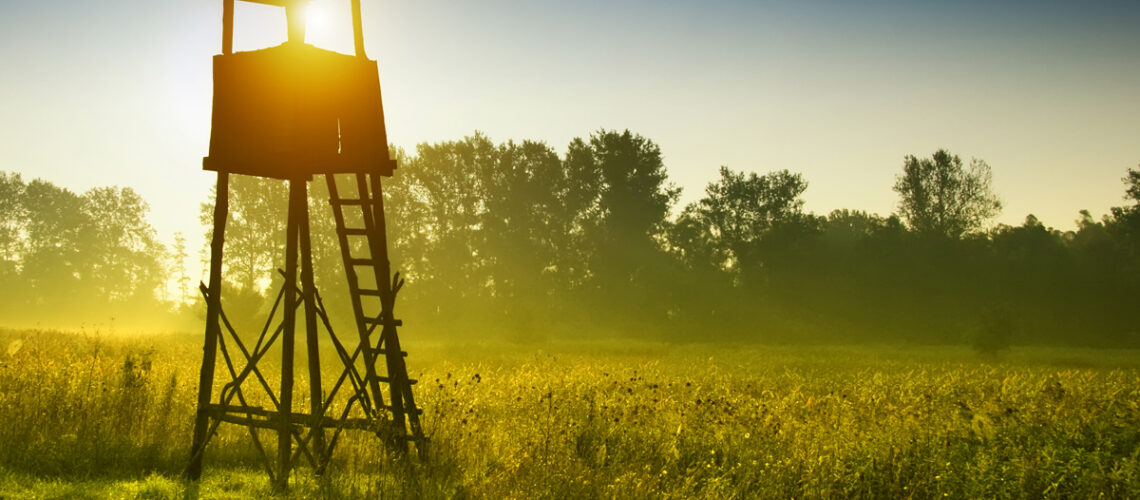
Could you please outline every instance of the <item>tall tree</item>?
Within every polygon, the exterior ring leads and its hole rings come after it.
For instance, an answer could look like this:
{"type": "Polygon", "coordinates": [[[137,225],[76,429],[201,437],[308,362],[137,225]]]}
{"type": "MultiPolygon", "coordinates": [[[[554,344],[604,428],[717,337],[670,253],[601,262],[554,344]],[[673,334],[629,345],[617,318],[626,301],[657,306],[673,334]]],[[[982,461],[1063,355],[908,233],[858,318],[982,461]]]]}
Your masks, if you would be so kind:
{"type": "Polygon", "coordinates": [[[481,310],[494,287],[487,273],[488,253],[478,243],[485,203],[480,193],[479,172],[488,171],[497,159],[497,147],[484,135],[477,132],[463,140],[417,145],[417,156],[407,159],[385,187],[390,235],[394,269],[400,270],[409,282],[401,307],[424,307],[423,311],[437,316],[457,319],[465,312],[481,310]],[[419,302],[416,297],[430,297],[419,302]]]}
{"type": "Polygon", "coordinates": [[[178,303],[183,304],[187,303],[190,299],[189,289],[190,283],[190,277],[186,265],[186,260],[188,256],[185,236],[180,232],[175,232],[171,255],[172,261],[171,269],[176,280],[176,288],[179,294],[177,299],[178,303]]]}
{"type": "MultiPolygon", "coordinates": [[[[273,271],[284,262],[285,233],[288,187],[286,181],[231,174],[229,184],[229,216],[225,232],[226,248],[223,254],[226,278],[241,287],[258,292],[278,276],[273,271]]],[[[205,241],[210,241],[213,221],[213,201],[217,193],[212,192],[210,201],[201,205],[199,218],[207,233],[205,241]]]]}
{"type": "Polygon", "coordinates": [[[992,174],[990,166],[981,160],[972,159],[968,167],[964,166],[960,158],[940,148],[931,158],[918,159],[912,155],[905,156],[903,172],[897,179],[893,189],[900,195],[899,212],[913,230],[922,234],[943,236],[954,239],[960,238],[963,234],[981,229],[987,221],[998,214],[1002,206],[998,197],[992,192],[991,185],[992,174]]]}
{"type": "Polygon", "coordinates": [[[1129,168],[1126,176],[1122,179],[1126,185],[1126,193],[1125,198],[1132,200],[1135,204],[1140,205],[1140,168],[1134,169],[1129,168]]]}
{"type": "Polygon", "coordinates": [[[489,169],[479,172],[480,193],[484,203],[481,228],[481,245],[487,252],[496,295],[509,298],[527,294],[549,292],[555,283],[556,257],[562,243],[561,234],[566,228],[565,217],[561,209],[561,195],[564,190],[566,176],[556,153],[544,143],[528,141],[518,144],[512,141],[498,146],[497,161],[485,165],[489,169]]]}
{"type": "Polygon", "coordinates": [[[712,258],[714,266],[737,273],[743,268],[753,268],[759,265],[760,242],[777,227],[800,222],[804,215],[802,194],[808,186],[801,175],[784,170],[769,173],[762,176],[755,173],[734,172],[726,167],[720,167],[720,179],[706,186],[704,198],[687,206],[678,219],[677,226],[681,230],[673,235],[687,239],[679,245],[706,258],[712,258]]]}
{"type": "MultiPolygon", "coordinates": [[[[1140,237],[1140,168],[1134,169],[1129,168],[1127,174],[1122,180],[1126,185],[1124,199],[1132,202],[1133,204],[1119,207],[1112,207],[1110,210],[1113,218],[1120,224],[1131,237],[1140,237]]],[[[1140,244],[1140,238],[1136,241],[1140,244]]]]}
{"type": "Polygon", "coordinates": [[[557,264],[568,280],[568,289],[580,288],[595,278],[596,270],[591,268],[595,258],[597,241],[603,218],[600,202],[605,184],[599,164],[596,160],[592,146],[581,138],[574,138],[570,143],[561,163],[566,176],[566,186],[561,195],[563,209],[561,223],[565,228],[557,264]]]}
{"type": "Polygon", "coordinates": [[[21,233],[25,228],[27,215],[23,200],[25,185],[18,173],[8,173],[0,171],[0,277],[13,274],[17,271],[22,254],[23,239],[21,233]]]}
{"type": "Polygon", "coordinates": [[[44,299],[72,295],[75,286],[85,270],[82,232],[91,225],[81,197],[70,191],[37,178],[28,183],[24,192],[24,206],[27,212],[26,232],[27,236],[27,252],[23,260],[23,275],[35,292],[34,298],[44,299]]]}
{"type": "Polygon", "coordinates": [[[584,234],[593,244],[593,262],[591,269],[598,283],[604,286],[614,286],[618,292],[634,283],[660,248],[658,240],[665,230],[668,213],[680,194],[680,189],[669,183],[659,147],[650,140],[627,130],[622,132],[601,130],[591,135],[588,143],[577,139],[571,143],[567,155],[567,162],[581,163],[568,169],[575,174],[596,175],[600,181],[596,205],[596,219],[585,222],[584,234]]]}
{"type": "Polygon", "coordinates": [[[1135,276],[1140,277],[1140,168],[1136,169],[1129,168],[1126,176],[1122,179],[1126,187],[1124,198],[1133,204],[1119,207],[1112,207],[1110,211],[1109,224],[1113,233],[1120,239],[1130,257],[1124,271],[1131,273],[1135,276]]]}
{"type": "Polygon", "coordinates": [[[82,198],[89,226],[82,233],[82,243],[88,267],[87,276],[97,292],[109,300],[120,300],[136,295],[152,297],[165,280],[163,264],[165,250],[157,240],[155,232],[147,220],[148,204],[131,188],[99,187],[87,191],[82,198]]]}

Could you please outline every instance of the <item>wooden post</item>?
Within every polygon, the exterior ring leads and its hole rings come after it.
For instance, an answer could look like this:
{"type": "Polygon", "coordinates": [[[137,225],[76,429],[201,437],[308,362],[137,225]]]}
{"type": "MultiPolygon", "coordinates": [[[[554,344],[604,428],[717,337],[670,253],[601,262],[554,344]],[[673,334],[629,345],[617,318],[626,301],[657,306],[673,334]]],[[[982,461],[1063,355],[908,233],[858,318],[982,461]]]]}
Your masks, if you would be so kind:
{"type": "MultiPolygon", "coordinates": [[[[308,359],[311,415],[315,418],[323,413],[322,408],[323,397],[319,351],[315,289],[313,270],[309,215],[306,188],[307,184],[303,181],[298,181],[301,187],[303,201],[300,206],[300,221],[301,281],[304,309],[308,359]]],[[[317,456],[322,457],[325,449],[323,428],[316,426],[313,430],[312,442],[317,456]]]]}
{"type": "Polygon", "coordinates": [[[361,0],[351,0],[351,11],[353,27],[355,54],[357,57],[366,58],[365,50],[364,46],[362,28],[361,0]]]}
{"type": "Polygon", "coordinates": [[[287,1],[284,5],[286,13],[287,31],[288,41],[294,43],[302,43],[305,41],[306,29],[304,10],[306,2],[298,0],[287,1]]]}
{"type": "Polygon", "coordinates": [[[223,0],[223,6],[222,53],[227,55],[232,53],[233,45],[234,20],[235,0],[223,0]]]}
{"type": "Polygon", "coordinates": [[[297,278],[297,262],[299,219],[305,203],[305,179],[290,179],[289,184],[289,202],[287,220],[286,262],[284,291],[282,345],[281,377],[278,440],[278,486],[282,488],[287,486],[291,468],[292,422],[293,365],[294,361],[296,305],[297,297],[295,286],[297,278]]]}
{"type": "Polygon", "coordinates": [[[198,480],[201,475],[206,436],[209,425],[208,407],[211,401],[218,337],[220,333],[220,300],[222,284],[221,276],[225,226],[228,213],[228,173],[219,171],[217,180],[215,205],[213,215],[214,226],[211,244],[211,263],[208,288],[210,299],[207,303],[206,323],[202,365],[200,370],[199,389],[196,418],[191,450],[191,460],[187,470],[187,477],[191,480],[198,480]]]}

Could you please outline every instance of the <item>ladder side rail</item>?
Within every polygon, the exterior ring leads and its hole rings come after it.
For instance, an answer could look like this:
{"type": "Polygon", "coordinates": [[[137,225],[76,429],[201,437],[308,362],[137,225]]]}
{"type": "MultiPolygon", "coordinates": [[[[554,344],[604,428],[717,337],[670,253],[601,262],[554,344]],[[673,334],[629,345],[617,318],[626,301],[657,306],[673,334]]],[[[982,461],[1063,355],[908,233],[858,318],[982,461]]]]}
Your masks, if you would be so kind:
{"type": "MultiPolygon", "coordinates": [[[[369,327],[366,323],[362,304],[359,298],[359,284],[356,271],[351,262],[351,247],[347,235],[343,231],[346,226],[334,174],[326,174],[326,178],[332,207],[345,270],[350,292],[353,309],[361,346],[364,356],[365,373],[372,396],[373,408],[384,408],[384,398],[379,386],[375,369],[375,353],[371,347],[369,327]]],[[[361,192],[357,193],[364,206],[367,192],[361,192]]]]}
{"type": "MultiPolygon", "coordinates": [[[[375,201],[373,205],[377,248],[381,249],[382,255],[376,261],[378,274],[382,273],[386,279],[382,280],[384,284],[381,288],[383,329],[381,337],[385,342],[384,346],[393,396],[400,404],[398,408],[393,408],[394,412],[399,411],[407,417],[413,436],[421,447],[424,440],[418,416],[420,411],[415,404],[411,381],[408,376],[406,365],[396,328],[402,323],[394,317],[394,307],[397,294],[404,284],[398,273],[391,277],[391,282],[387,278],[391,273],[387,241],[386,220],[385,216],[382,183],[380,176],[374,174],[370,176],[372,195],[375,201]]],[[[399,427],[403,430],[403,423],[399,422],[399,427]]]]}
{"type": "Polygon", "coordinates": [[[387,244],[382,185],[380,176],[374,173],[369,175],[358,174],[358,180],[369,180],[372,200],[371,212],[372,226],[368,236],[373,258],[377,284],[381,294],[381,316],[382,326],[381,341],[385,350],[386,361],[389,378],[390,398],[389,402],[398,438],[397,446],[406,451],[407,443],[402,439],[406,432],[406,409],[404,403],[408,385],[407,380],[406,367],[401,352],[393,311],[395,294],[393,288],[387,244]]]}

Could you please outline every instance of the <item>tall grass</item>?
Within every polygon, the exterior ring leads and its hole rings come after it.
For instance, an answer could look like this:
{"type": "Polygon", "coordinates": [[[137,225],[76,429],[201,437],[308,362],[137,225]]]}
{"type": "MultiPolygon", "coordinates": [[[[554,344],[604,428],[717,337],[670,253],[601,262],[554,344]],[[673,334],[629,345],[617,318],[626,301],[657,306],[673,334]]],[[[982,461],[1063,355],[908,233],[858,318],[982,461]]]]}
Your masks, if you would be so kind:
{"type": "MultiPolygon", "coordinates": [[[[426,462],[389,457],[377,438],[360,433],[342,445],[329,475],[316,479],[304,468],[294,477],[294,496],[369,497],[589,498],[594,497],[750,498],[829,497],[910,498],[951,497],[1140,497],[1140,360],[1134,352],[1020,350],[1000,360],[980,359],[964,349],[812,348],[622,343],[529,346],[423,346],[408,338],[409,362],[431,443],[426,462]]],[[[186,485],[177,477],[187,458],[201,349],[195,336],[110,337],[94,334],[11,331],[0,334],[0,392],[0,496],[28,495],[174,497],[195,486],[201,496],[263,496],[271,491],[244,430],[228,425],[212,444],[202,485],[186,485]]]]}

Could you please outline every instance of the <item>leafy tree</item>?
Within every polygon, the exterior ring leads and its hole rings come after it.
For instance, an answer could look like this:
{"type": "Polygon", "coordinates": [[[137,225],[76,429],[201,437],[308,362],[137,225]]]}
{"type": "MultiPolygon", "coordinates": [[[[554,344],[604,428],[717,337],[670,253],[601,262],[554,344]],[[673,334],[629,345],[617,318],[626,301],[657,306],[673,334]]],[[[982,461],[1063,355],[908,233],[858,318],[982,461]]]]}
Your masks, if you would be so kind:
{"type": "Polygon", "coordinates": [[[941,236],[956,239],[969,232],[979,230],[990,219],[1000,212],[1001,202],[991,189],[991,168],[983,160],[973,159],[967,168],[958,156],[941,149],[928,159],[920,159],[911,155],[905,156],[903,174],[897,177],[894,189],[900,196],[899,209],[901,215],[912,229],[921,234],[941,236]]]}
{"type": "Polygon", "coordinates": [[[1097,221],[1088,210],[1080,210],[1079,218],[1075,221],[1078,229],[1069,238],[1068,244],[1087,274],[1098,275],[1106,275],[1115,273],[1126,258],[1126,250],[1120,245],[1120,241],[1113,235],[1112,228],[1114,221],[1111,217],[1105,217],[1101,221],[1097,221]]]}
{"type": "Polygon", "coordinates": [[[27,214],[26,229],[27,236],[26,251],[22,264],[24,277],[36,293],[36,298],[42,299],[58,296],[69,296],[85,270],[84,254],[82,245],[84,229],[92,226],[82,198],[69,190],[60,188],[39,178],[28,183],[24,191],[24,205],[27,214]]]}
{"type": "Polygon", "coordinates": [[[658,145],[647,139],[627,130],[621,133],[602,130],[590,137],[590,148],[592,158],[601,174],[602,187],[598,201],[603,218],[606,232],[618,238],[645,241],[657,234],[664,224],[669,210],[680,194],[680,189],[667,183],[667,175],[658,145]]]}
{"type": "MultiPolygon", "coordinates": [[[[595,284],[618,294],[627,293],[630,288],[644,286],[646,282],[640,279],[662,253],[658,238],[665,232],[668,213],[680,194],[680,189],[668,183],[659,147],[648,139],[627,130],[622,132],[601,130],[591,135],[589,142],[578,139],[571,142],[567,154],[568,169],[578,182],[596,183],[596,204],[584,207],[587,215],[582,221],[583,236],[589,241],[591,256],[590,273],[595,284]],[[582,176],[597,176],[596,182],[582,176]]],[[[592,190],[578,189],[574,196],[590,197],[592,190]]]]}
{"type": "MultiPolygon", "coordinates": [[[[229,215],[225,232],[224,268],[228,270],[226,277],[241,287],[259,291],[277,277],[274,270],[284,262],[285,230],[288,201],[288,185],[285,181],[232,174],[229,178],[229,215]]],[[[205,241],[209,243],[213,225],[213,210],[216,193],[212,192],[210,201],[201,204],[199,219],[206,231],[205,241]]]]}
{"type": "Polygon", "coordinates": [[[560,196],[565,189],[565,175],[557,154],[544,143],[525,141],[520,144],[512,142],[499,145],[496,162],[484,165],[490,168],[479,173],[481,191],[484,204],[481,245],[487,249],[491,273],[494,278],[496,295],[510,297],[551,291],[555,287],[556,257],[563,242],[560,234],[566,227],[566,216],[562,213],[560,196]]]}
{"type": "Polygon", "coordinates": [[[426,278],[424,256],[429,241],[428,214],[431,209],[426,198],[427,194],[419,180],[419,172],[424,166],[417,157],[409,156],[404,150],[393,148],[399,166],[393,177],[384,180],[385,209],[387,216],[389,250],[392,260],[393,269],[399,269],[408,280],[409,286],[402,293],[406,296],[418,295],[423,290],[426,278]]]}
{"type": "Polygon", "coordinates": [[[888,220],[880,216],[860,210],[838,209],[829,213],[823,222],[823,235],[835,245],[847,248],[874,236],[885,229],[888,225],[888,220]]]}
{"type": "Polygon", "coordinates": [[[1128,169],[1126,177],[1122,179],[1127,185],[1125,198],[1131,200],[1136,204],[1140,204],[1140,168],[1136,169],[1128,169]]]}
{"type": "Polygon", "coordinates": [[[10,312],[13,317],[56,324],[69,321],[105,320],[123,313],[153,312],[157,303],[156,291],[166,282],[165,249],[155,238],[155,232],[147,220],[147,203],[130,188],[106,187],[94,188],[80,195],[38,178],[24,185],[18,175],[0,175],[0,237],[3,251],[0,273],[7,274],[3,292],[16,309],[10,312]]]}
{"type": "MultiPolygon", "coordinates": [[[[337,311],[331,314],[335,320],[343,320],[343,326],[354,328],[348,299],[349,295],[340,249],[338,236],[335,231],[335,221],[329,201],[330,195],[324,176],[316,176],[308,185],[308,206],[310,226],[310,237],[315,284],[327,308],[337,311]]],[[[365,238],[350,236],[349,241],[353,248],[353,255],[363,255],[366,244],[365,238]]],[[[347,187],[356,183],[346,174],[337,174],[337,185],[347,187]]],[[[345,215],[350,218],[359,211],[359,206],[345,206],[344,211],[345,215]]],[[[357,193],[337,193],[342,197],[355,197],[357,193]]],[[[274,271],[274,284],[279,283],[280,275],[274,271]]],[[[287,210],[283,209],[278,217],[286,218],[287,210]]],[[[276,263],[275,267],[284,267],[284,260],[276,263]]],[[[353,227],[360,227],[359,223],[353,222],[353,227]]],[[[390,215],[387,220],[394,219],[390,215]]],[[[284,259],[284,251],[280,256],[284,259]]]]}
{"type": "Polygon", "coordinates": [[[723,271],[729,261],[724,255],[726,250],[715,245],[704,220],[691,209],[696,205],[689,205],[669,228],[667,237],[670,252],[681,260],[689,271],[698,271],[704,273],[716,271],[723,271]]]}
{"type": "MultiPolygon", "coordinates": [[[[580,284],[588,272],[586,227],[599,227],[591,217],[597,215],[599,175],[583,172],[580,163],[566,164],[547,144],[529,141],[495,144],[479,132],[462,140],[418,145],[416,157],[404,158],[400,171],[385,183],[391,251],[409,281],[406,304],[430,303],[435,314],[452,316],[458,313],[506,315],[525,324],[528,309],[540,300],[549,313],[551,304],[561,302],[551,296],[569,291],[580,284]]],[[[586,168],[597,170],[592,161],[586,168]]]]}
{"type": "Polygon", "coordinates": [[[171,256],[172,260],[172,264],[171,269],[175,276],[177,289],[179,293],[177,301],[185,305],[191,298],[189,290],[190,282],[190,277],[186,267],[186,260],[188,256],[185,237],[181,232],[175,232],[171,256]]]}
{"type": "Polygon", "coordinates": [[[149,206],[136,192],[129,188],[99,187],[87,191],[82,198],[88,225],[82,233],[82,242],[88,267],[85,273],[98,293],[109,300],[120,300],[137,294],[149,297],[165,282],[163,263],[165,258],[163,246],[157,241],[155,233],[146,218],[149,206]]]}
{"type": "Polygon", "coordinates": [[[565,316],[566,311],[562,307],[565,295],[581,278],[574,273],[575,268],[580,269],[581,246],[572,234],[576,214],[566,200],[571,188],[569,176],[556,152],[544,143],[531,141],[509,142],[497,146],[495,161],[481,164],[485,169],[478,172],[478,190],[484,202],[477,245],[486,252],[486,271],[491,283],[492,310],[504,316],[505,324],[514,339],[531,340],[538,335],[537,317],[565,316]]]}
{"type": "MultiPolygon", "coordinates": [[[[993,230],[990,235],[991,247],[1002,260],[1003,267],[1016,269],[1018,273],[1028,276],[1036,275],[1047,276],[1049,270],[1057,269],[1065,258],[1066,251],[1062,233],[1047,227],[1033,214],[1029,214],[1021,226],[1014,227],[1001,225],[993,230]]],[[[1091,224],[1091,216],[1087,222],[1091,224]]]]}
{"type": "Polygon", "coordinates": [[[1126,241],[1133,254],[1133,268],[1140,268],[1140,169],[1128,169],[1127,175],[1122,179],[1126,186],[1124,199],[1132,201],[1132,205],[1110,208],[1113,229],[1126,241]]]}
{"type": "Polygon", "coordinates": [[[479,188],[479,172],[491,170],[498,156],[497,148],[484,134],[478,133],[463,140],[434,144],[419,144],[416,156],[402,174],[408,176],[402,181],[409,185],[412,196],[404,200],[417,205],[409,208],[422,216],[418,222],[401,221],[416,229],[415,233],[404,232],[404,244],[408,245],[403,261],[409,272],[409,279],[417,278],[419,283],[427,282],[435,297],[444,302],[461,303],[474,297],[486,297],[490,290],[489,278],[486,273],[489,254],[478,243],[485,202],[479,188]]]}
{"type": "Polygon", "coordinates": [[[760,242],[778,226],[792,224],[803,219],[803,201],[801,197],[807,186],[801,175],[784,170],[769,173],[761,176],[754,173],[733,172],[726,167],[721,167],[719,180],[706,186],[704,198],[686,207],[679,218],[673,235],[686,240],[683,245],[694,250],[704,258],[712,258],[714,266],[739,273],[744,268],[755,268],[760,265],[760,242]]]}
{"type": "Polygon", "coordinates": [[[21,233],[26,225],[27,216],[23,201],[24,197],[25,185],[18,173],[8,173],[0,171],[0,277],[16,273],[18,264],[22,254],[23,239],[21,233]]]}

